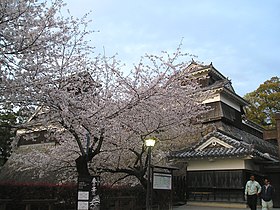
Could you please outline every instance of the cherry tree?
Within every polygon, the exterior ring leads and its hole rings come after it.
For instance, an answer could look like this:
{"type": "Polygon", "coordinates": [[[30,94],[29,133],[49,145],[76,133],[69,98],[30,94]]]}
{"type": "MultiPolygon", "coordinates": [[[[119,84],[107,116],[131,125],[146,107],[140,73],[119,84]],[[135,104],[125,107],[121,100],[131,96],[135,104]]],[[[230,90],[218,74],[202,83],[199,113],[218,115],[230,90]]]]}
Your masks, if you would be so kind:
{"type": "Polygon", "coordinates": [[[88,55],[92,53],[93,48],[88,45],[85,37],[92,32],[87,29],[88,22],[86,16],[81,19],[76,19],[70,15],[65,18],[61,15],[61,11],[64,5],[62,0],[58,0],[52,1],[49,5],[45,2],[39,2],[31,0],[23,0],[15,1],[4,0],[0,2],[0,68],[2,101],[12,101],[14,106],[19,105],[19,107],[34,105],[36,106],[41,103],[41,95],[43,94],[42,81],[47,84],[54,80],[66,77],[73,72],[81,71],[92,65],[92,61],[89,61],[88,55]]]}
{"type": "Polygon", "coordinates": [[[1,13],[0,26],[2,30],[0,43],[1,77],[1,87],[2,103],[9,102],[21,107],[37,107],[37,112],[21,127],[21,131],[32,139],[34,131],[47,131],[47,138],[54,141],[54,145],[49,145],[45,148],[25,148],[25,152],[15,152],[11,158],[18,165],[17,170],[33,167],[39,168],[40,173],[47,173],[51,170],[57,170],[63,179],[71,179],[76,176],[72,173],[77,171],[80,176],[90,176],[89,168],[95,172],[108,172],[121,174],[121,178],[129,176],[136,178],[131,181],[146,184],[145,174],[147,169],[147,155],[143,142],[147,137],[155,137],[159,139],[154,153],[158,161],[163,159],[168,151],[181,148],[186,144],[185,136],[199,128],[200,124],[200,118],[208,109],[201,103],[207,96],[207,92],[202,90],[197,81],[187,69],[188,61],[188,55],[181,53],[180,46],[172,55],[165,52],[158,56],[146,55],[140,61],[129,73],[124,73],[125,66],[114,57],[94,56],[93,49],[86,40],[86,36],[91,33],[87,29],[88,22],[86,17],[79,20],[72,17],[66,18],[60,16],[59,12],[63,6],[62,1],[56,0],[49,6],[45,3],[38,3],[31,1],[16,1],[11,3],[7,0],[1,2],[1,13]]]}
{"type": "Polygon", "coordinates": [[[186,139],[191,135],[196,135],[198,130],[202,129],[201,121],[203,116],[209,109],[202,102],[209,96],[209,92],[202,89],[199,84],[197,79],[193,77],[192,72],[187,67],[189,63],[186,54],[182,54],[179,47],[176,52],[172,54],[165,52],[158,56],[154,55],[147,55],[143,57],[139,63],[130,73],[129,77],[120,77],[125,88],[119,103],[124,104],[125,110],[114,117],[114,126],[110,130],[110,140],[102,149],[95,159],[100,164],[96,165],[94,161],[92,167],[99,167],[100,171],[120,174],[115,182],[125,179],[125,183],[129,183],[134,184],[139,182],[145,187],[147,180],[145,175],[147,170],[148,156],[144,143],[145,139],[150,138],[156,138],[157,142],[153,152],[155,156],[153,159],[158,163],[165,163],[166,156],[170,151],[183,148],[190,143],[186,139]]]}
{"type": "MultiPolygon", "coordinates": [[[[67,130],[72,134],[81,152],[81,157],[85,155],[77,133],[71,124],[75,125],[75,116],[73,117],[73,124],[70,119],[75,113],[68,112],[67,106],[72,107],[73,103],[79,102],[72,111],[76,111],[82,107],[87,108],[81,99],[82,92],[87,92],[85,97],[90,101],[95,100],[89,97],[95,95],[94,91],[87,91],[87,81],[96,92],[99,84],[87,78],[92,76],[97,82],[102,76],[109,81],[109,76],[105,70],[103,72],[103,64],[99,66],[101,59],[98,55],[94,57],[93,48],[88,44],[86,36],[93,32],[87,29],[88,21],[86,15],[81,19],[77,19],[71,16],[65,17],[61,12],[64,5],[61,0],[57,0],[50,2],[22,1],[24,0],[14,1],[5,0],[0,2],[0,27],[1,31],[0,36],[0,77],[1,103],[10,103],[20,109],[29,108],[43,107],[44,117],[41,118],[40,125],[29,122],[23,125],[27,132],[40,129],[49,130],[54,127],[61,126],[60,131],[62,129],[67,130]]],[[[56,141],[60,141],[59,135],[56,141]]],[[[84,114],[76,112],[75,114],[84,114]]]]}

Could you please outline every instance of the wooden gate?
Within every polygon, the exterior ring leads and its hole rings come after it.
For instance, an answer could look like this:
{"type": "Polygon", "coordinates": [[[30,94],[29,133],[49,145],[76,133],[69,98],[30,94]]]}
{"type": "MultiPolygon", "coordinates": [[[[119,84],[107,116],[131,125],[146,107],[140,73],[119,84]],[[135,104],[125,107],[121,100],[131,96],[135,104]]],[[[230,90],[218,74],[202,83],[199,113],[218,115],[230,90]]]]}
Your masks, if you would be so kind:
{"type": "Polygon", "coordinates": [[[185,203],[187,199],[187,177],[186,175],[184,176],[173,176],[173,204],[178,204],[185,203]]]}

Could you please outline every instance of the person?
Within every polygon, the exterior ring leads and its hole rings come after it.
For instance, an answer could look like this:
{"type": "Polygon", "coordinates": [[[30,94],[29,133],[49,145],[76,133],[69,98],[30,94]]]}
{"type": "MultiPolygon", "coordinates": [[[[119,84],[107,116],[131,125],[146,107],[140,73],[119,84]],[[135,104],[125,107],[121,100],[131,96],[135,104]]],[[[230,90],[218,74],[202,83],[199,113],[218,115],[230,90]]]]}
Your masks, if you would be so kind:
{"type": "Polygon", "coordinates": [[[252,210],[256,210],[257,208],[257,200],[258,196],[261,191],[261,187],[260,185],[255,179],[254,175],[252,175],[251,174],[249,182],[248,180],[245,187],[245,199],[247,199],[247,203],[250,209],[252,210]]]}
{"type": "Polygon", "coordinates": [[[262,210],[269,210],[273,208],[273,204],[272,197],[274,190],[273,186],[271,185],[270,184],[270,183],[268,179],[264,179],[264,184],[261,189],[261,198],[262,206],[262,210]]]}

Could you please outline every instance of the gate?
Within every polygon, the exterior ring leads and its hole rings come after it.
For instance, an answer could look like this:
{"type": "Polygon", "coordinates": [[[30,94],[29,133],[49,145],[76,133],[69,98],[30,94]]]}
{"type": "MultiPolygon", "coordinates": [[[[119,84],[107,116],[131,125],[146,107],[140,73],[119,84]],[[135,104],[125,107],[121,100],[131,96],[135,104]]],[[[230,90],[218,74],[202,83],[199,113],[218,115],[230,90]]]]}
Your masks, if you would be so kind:
{"type": "Polygon", "coordinates": [[[177,203],[177,205],[186,203],[187,197],[187,176],[185,175],[183,176],[173,176],[173,202],[176,206],[177,203]]]}

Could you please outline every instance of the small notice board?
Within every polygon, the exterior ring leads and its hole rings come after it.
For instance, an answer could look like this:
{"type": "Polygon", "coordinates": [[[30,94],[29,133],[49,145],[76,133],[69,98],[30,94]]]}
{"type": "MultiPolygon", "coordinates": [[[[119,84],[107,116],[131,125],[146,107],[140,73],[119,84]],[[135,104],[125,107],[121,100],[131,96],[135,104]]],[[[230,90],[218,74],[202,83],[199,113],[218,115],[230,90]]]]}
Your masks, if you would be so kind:
{"type": "Polygon", "coordinates": [[[155,172],[153,174],[153,189],[167,190],[171,190],[172,188],[172,174],[163,173],[155,172]]]}

